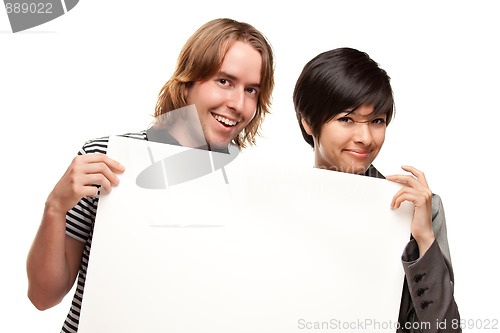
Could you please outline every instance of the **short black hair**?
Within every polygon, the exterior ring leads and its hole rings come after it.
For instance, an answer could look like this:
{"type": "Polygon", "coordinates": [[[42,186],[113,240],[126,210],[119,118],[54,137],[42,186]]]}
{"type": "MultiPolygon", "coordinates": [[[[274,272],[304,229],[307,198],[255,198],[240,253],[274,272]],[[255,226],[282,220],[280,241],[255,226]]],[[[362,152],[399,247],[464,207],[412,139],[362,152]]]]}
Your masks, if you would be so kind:
{"type": "Polygon", "coordinates": [[[304,119],[311,128],[314,136],[319,136],[322,125],[326,123],[340,113],[353,111],[363,104],[371,104],[374,108],[374,117],[383,114],[387,115],[386,125],[392,118],[395,110],[393,94],[390,82],[390,78],[384,70],[364,52],[350,48],[338,48],[319,54],[306,64],[296,83],[293,95],[294,109],[305,141],[314,147],[313,137],[306,132],[300,119],[304,119]]]}

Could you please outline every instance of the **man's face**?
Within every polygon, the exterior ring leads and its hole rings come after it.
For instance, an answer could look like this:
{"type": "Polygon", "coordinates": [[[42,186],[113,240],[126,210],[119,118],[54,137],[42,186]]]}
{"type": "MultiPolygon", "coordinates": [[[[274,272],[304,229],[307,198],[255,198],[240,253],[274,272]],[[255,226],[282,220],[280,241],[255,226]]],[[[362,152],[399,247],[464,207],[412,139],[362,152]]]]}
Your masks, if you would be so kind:
{"type": "MultiPolygon", "coordinates": [[[[385,140],[386,121],[387,115],[373,116],[373,105],[364,104],[350,113],[346,112],[338,114],[331,120],[322,126],[319,137],[314,137],[315,151],[315,166],[319,168],[324,168],[348,173],[363,174],[378,154],[385,140]]],[[[309,135],[310,128],[303,122],[305,128],[309,135]]]]}
{"type": "Polygon", "coordinates": [[[219,72],[206,81],[196,82],[185,91],[188,104],[195,104],[206,141],[212,146],[218,146],[225,147],[248,125],[255,115],[259,96],[262,59],[260,53],[247,43],[235,41],[227,52],[219,72]]]}

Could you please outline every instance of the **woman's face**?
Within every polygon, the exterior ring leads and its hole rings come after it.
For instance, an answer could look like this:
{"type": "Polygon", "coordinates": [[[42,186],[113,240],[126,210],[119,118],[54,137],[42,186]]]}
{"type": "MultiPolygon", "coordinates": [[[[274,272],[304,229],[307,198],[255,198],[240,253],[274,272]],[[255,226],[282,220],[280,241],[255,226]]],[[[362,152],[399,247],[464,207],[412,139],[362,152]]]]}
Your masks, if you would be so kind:
{"type": "Polygon", "coordinates": [[[313,136],[314,141],[315,167],[355,174],[363,174],[371,164],[378,154],[385,140],[386,122],[387,115],[383,114],[375,117],[373,114],[374,109],[372,105],[364,104],[352,112],[345,112],[338,114],[332,119],[321,127],[319,136],[315,137],[307,123],[303,119],[302,122],[307,133],[313,136]]]}

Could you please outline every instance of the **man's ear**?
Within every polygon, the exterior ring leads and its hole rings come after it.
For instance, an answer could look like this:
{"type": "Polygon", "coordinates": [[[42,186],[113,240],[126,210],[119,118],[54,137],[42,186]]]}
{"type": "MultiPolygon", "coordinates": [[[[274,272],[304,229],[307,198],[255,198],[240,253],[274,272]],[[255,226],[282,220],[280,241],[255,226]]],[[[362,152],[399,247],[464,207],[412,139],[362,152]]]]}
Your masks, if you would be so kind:
{"type": "Polygon", "coordinates": [[[312,131],[308,123],[307,123],[303,117],[301,117],[301,123],[303,127],[308,135],[313,136],[312,131]]]}

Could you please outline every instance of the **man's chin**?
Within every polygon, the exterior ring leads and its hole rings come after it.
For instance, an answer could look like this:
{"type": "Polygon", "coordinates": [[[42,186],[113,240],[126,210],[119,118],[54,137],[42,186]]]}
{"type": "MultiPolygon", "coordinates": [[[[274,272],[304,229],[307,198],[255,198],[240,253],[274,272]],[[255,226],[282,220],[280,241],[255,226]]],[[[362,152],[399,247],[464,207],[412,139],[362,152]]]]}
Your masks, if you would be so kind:
{"type": "Polygon", "coordinates": [[[217,150],[226,149],[230,143],[230,142],[211,141],[210,141],[209,144],[210,150],[217,150]]]}

